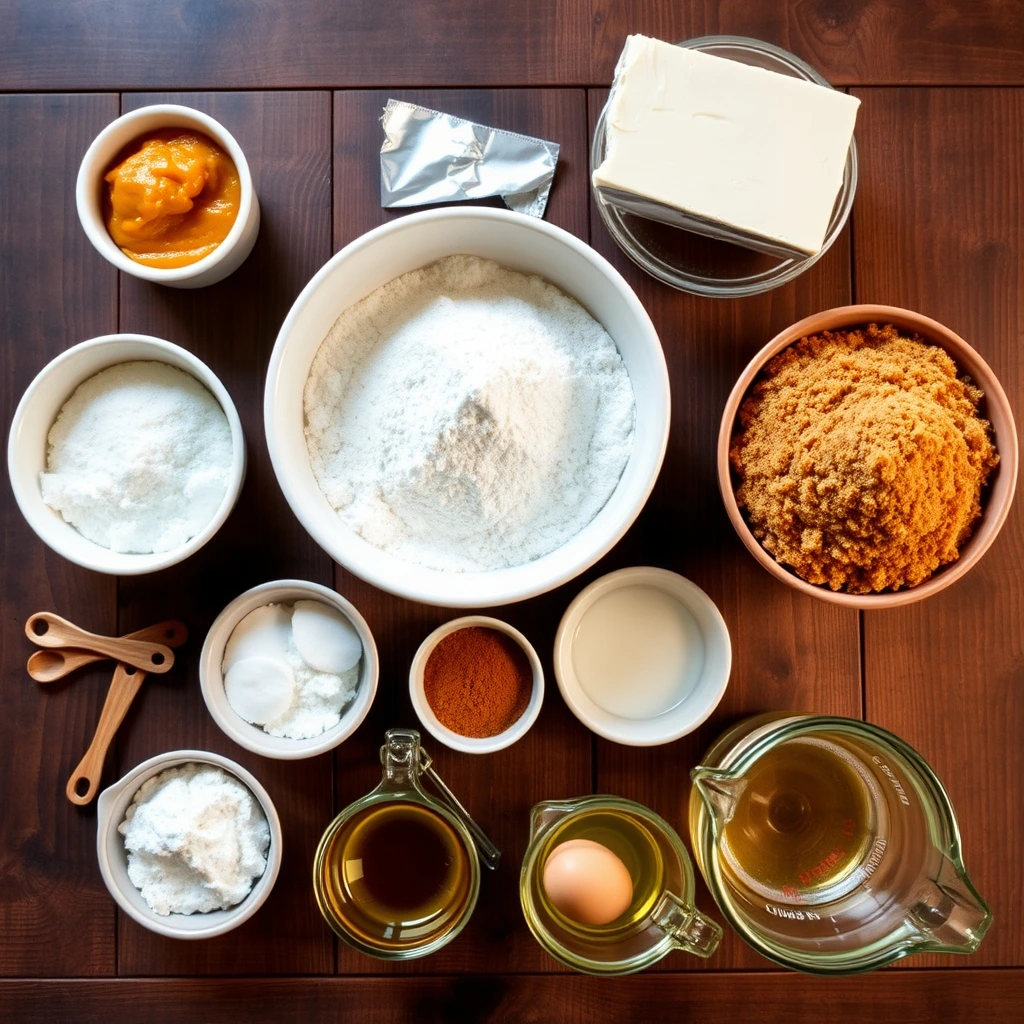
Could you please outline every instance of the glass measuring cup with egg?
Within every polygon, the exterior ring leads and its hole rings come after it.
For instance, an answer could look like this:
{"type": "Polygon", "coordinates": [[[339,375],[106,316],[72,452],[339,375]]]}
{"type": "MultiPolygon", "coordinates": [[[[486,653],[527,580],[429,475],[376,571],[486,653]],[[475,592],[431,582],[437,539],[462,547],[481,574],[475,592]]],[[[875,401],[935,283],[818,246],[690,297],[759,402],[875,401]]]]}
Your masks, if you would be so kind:
{"type": "Polygon", "coordinates": [[[888,732],[855,719],[775,713],[744,720],[721,737],[691,774],[690,829],[695,857],[708,886],[729,923],[761,954],[787,967],[815,974],[844,974],[875,969],[915,952],[974,952],[991,924],[991,913],[974,888],[964,868],[956,819],[948,796],[935,774],[915,750],[888,732]]]}
{"type": "Polygon", "coordinates": [[[707,958],[715,951],[722,935],[720,927],[693,907],[694,877],[691,862],[677,834],[663,819],[638,803],[611,796],[595,796],[565,801],[549,801],[536,804],[531,813],[531,839],[523,861],[520,883],[521,902],[528,927],[546,951],[561,962],[586,974],[621,975],[643,970],[676,948],[707,958]]]}
{"type": "Polygon", "coordinates": [[[383,770],[381,784],[341,812],[326,829],[315,855],[313,874],[314,893],[321,913],[338,936],[359,951],[386,961],[412,959],[431,954],[453,940],[467,923],[478,900],[481,862],[493,870],[501,854],[435,772],[415,730],[389,729],[380,753],[383,770]],[[426,793],[419,781],[426,774],[441,795],[439,800],[426,793]]]}

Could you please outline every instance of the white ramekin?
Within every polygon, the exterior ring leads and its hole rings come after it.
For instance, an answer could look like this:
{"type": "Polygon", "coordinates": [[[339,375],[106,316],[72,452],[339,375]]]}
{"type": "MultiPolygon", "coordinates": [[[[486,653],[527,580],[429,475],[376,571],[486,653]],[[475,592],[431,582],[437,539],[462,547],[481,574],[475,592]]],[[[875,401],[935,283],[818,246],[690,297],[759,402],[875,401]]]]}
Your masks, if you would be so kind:
{"type": "Polygon", "coordinates": [[[510,746],[524,736],[535,722],[540,712],[544,696],[544,677],[542,665],[534,647],[522,633],[507,623],[492,617],[475,615],[457,618],[442,625],[429,634],[419,647],[412,661],[409,676],[410,697],[415,711],[425,729],[447,747],[466,753],[482,754],[495,752],[510,746]],[[467,627],[479,627],[497,630],[515,640],[525,653],[533,673],[532,692],[529,703],[521,716],[508,729],[494,736],[478,738],[464,736],[449,729],[438,720],[425,696],[424,685],[424,670],[431,653],[441,640],[452,633],[467,627]]]}
{"type": "MultiPolygon", "coordinates": [[[[670,742],[692,732],[710,716],[725,693],[731,672],[731,642],[725,621],[715,604],[696,584],[673,572],[656,567],[632,567],[616,571],[598,579],[583,590],[568,607],[557,630],[554,647],[554,669],[560,692],[577,718],[597,735],[624,745],[649,746],[670,742]],[[659,715],[638,719],[630,719],[611,713],[594,702],[581,685],[574,668],[572,650],[582,618],[596,601],[618,588],[639,586],[661,590],[679,602],[693,617],[704,643],[704,666],[692,690],[680,703],[659,715]]],[[[628,687],[631,681],[624,679],[623,686],[628,687]]]]}
{"type": "Polygon", "coordinates": [[[240,419],[230,395],[215,374],[192,353],[167,341],[145,335],[119,334],[89,339],[70,348],[46,365],[29,385],[15,410],[8,442],[8,468],[15,499],[28,524],[45,544],[68,560],[91,570],[114,575],[139,575],[159,570],[182,561],[210,540],[227,519],[238,498],[245,475],[246,461],[245,443],[240,419]],[[84,537],[56,511],[43,502],[39,477],[46,467],[48,434],[61,409],[80,384],[109,366],[132,361],[157,361],[179,368],[201,382],[221,405],[230,427],[233,452],[228,486],[218,511],[205,527],[182,546],[165,552],[139,554],[114,552],[84,537]]]}
{"type": "Polygon", "coordinates": [[[211,716],[224,733],[244,748],[267,757],[279,759],[300,759],[317,755],[336,747],[355,731],[368,714],[377,689],[379,670],[377,648],[368,624],[351,603],[326,586],[301,580],[280,580],[262,584],[243,593],[228,604],[210,626],[200,657],[200,678],[202,694],[211,716]],[[337,724],[317,737],[300,739],[272,736],[260,727],[245,721],[232,708],[225,694],[222,666],[225,647],[237,624],[247,615],[258,607],[272,603],[290,604],[299,600],[320,601],[338,610],[355,628],[361,640],[363,651],[357,694],[337,724]]]}
{"type": "Polygon", "coordinates": [[[76,186],[76,203],[80,222],[91,243],[102,256],[119,270],[150,282],[180,288],[196,288],[214,284],[234,272],[248,256],[254,246],[260,224],[260,208],[245,155],[233,136],[218,121],[201,111],[175,104],[159,104],[141,108],[123,115],[105,127],[88,148],[80,166],[76,186]],[[113,160],[126,145],[149,132],[178,127],[200,131],[222,146],[237,167],[240,184],[240,205],[236,219],[227,236],[211,253],[194,263],[180,268],[159,268],[142,265],[129,258],[114,242],[106,227],[102,200],[103,178],[113,160]]]}
{"type": "Polygon", "coordinates": [[[279,874],[282,858],[282,831],[279,816],[267,792],[253,775],[234,761],[214,753],[195,750],[179,750],[158,755],[142,763],[100,794],[97,804],[97,855],[102,878],[115,901],[130,917],[149,930],[168,937],[183,939],[202,939],[220,935],[237,927],[254,914],[267,898],[279,874]],[[136,793],[148,779],[166,770],[189,763],[205,763],[219,767],[242,782],[259,802],[268,823],[270,834],[266,868],[246,898],[234,907],[207,913],[159,915],[152,910],[128,876],[127,855],[123,836],[117,831],[136,793]]]}

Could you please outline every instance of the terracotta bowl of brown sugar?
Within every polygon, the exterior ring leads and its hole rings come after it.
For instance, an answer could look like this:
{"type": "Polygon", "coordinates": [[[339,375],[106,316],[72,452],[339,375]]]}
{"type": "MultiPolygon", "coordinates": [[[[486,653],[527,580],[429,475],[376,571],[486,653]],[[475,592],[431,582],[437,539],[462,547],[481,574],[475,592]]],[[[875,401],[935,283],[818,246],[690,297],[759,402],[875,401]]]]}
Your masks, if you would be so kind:
{"type": "Polygon", "coordinates": [[[724,410],[718,439],[717,466],[720,489],[728,516],[744,545],[767,571],[796,590],[836,604],[865,609],[891,608],[922,600],[949,586],[966,574],[989,549],[1007,518],[1015,490],[1018,461],[1018,445],[1014,419],[1006,395],[990,367],[977,352],[952,330],[921,314],[901,308],[879,305],[852,305],[828,310],[805,318],[778,334],[756,355],[735,383],[724,410]],[[741,407],[772,358],[800,340],[824,331],[843,332],[873,325],[892,325],[903,337],[914,337],[943,349],[956,364],[959,379],[966,379],[983,394],[977,406],[977,415],[991,424],[990,438],[999,460],[989,473],[980,494],[981,516],[975,520],[968,538],[960,544],[957,558],[940,566],[919,583],[857,594],[841,587],[837,590],[824,583],[810,583],[766,549],[753,531],[747,510],[741,508],[736,495],[741,482],[729,454],[742,430],[739,418],[741,407]]]}

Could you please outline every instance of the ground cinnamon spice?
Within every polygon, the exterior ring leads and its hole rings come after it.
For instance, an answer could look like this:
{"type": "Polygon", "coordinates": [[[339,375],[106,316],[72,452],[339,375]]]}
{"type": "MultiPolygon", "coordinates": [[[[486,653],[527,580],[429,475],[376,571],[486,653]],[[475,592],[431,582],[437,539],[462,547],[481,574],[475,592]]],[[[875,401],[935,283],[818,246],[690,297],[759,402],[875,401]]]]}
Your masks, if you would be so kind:
{"type": "Polygon", "coordinates": [[[738,505],[746,510],[752,531],[770,553],[809,582],[857,594],[914,586],[929,577],[937,568],[956,559],[981,512],[980,494],[997,460],[989,423],[976,414],[983,393],[958,375],[956,365],[942,348],[900,335],[896,327],[870,325],[863,329],[823,333],[802,339],[772,359],[739,410],[740,432],[734,437],[729,457],[740,482],[736,492],[738,505]]]}
{"type": "Polygon", "coordinates": [[[511,637],[493,628],[470,626],[448,634],[439,641],[427,660],[424,671],[424,689],[426,700],[441,724],[459,735],[476,738],[490,737],[505,731],[523,715],[532,694],[533,671],[523,648],[511,637]]]}

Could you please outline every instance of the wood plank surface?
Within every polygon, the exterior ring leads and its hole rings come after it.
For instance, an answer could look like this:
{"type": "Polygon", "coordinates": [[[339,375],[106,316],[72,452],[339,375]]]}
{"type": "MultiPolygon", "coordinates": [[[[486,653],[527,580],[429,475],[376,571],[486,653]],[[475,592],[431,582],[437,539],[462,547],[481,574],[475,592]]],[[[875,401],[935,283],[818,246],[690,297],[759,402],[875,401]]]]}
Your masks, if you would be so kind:
{"type": "Polygon", "coordinates": [[[1020,1020],[1019,994],[1024,983],[1024,971],[885,971],[864,977],[826,980],[807,976],[767,972],[708,975],[641,975],[617,979],[528,975],[432,978],[299,978],[257,981],[245,979],[0,982],[0,1015],[23,1024],[49,1024],[56,1020],[73,1020],[80,1024],[106,1024],[114,1015],[123,1020],[173,1024],[194,1018],[207,1024],[243,1020],[260,1024],[285,1020],[358,1021],[362,1024],[504,1024],[523,1021],[532,1024],[612,1024],[666,1020],[704,1024],[747,1024],[760,1020],[793,1024],[863,1024],[870,1021],[879,1024],[1008,1024],[1020,1020]]]}
{"type": "Polygon", "coordinates": [[[396,4],[372,0],[261,2],[246,0],[136,0],[111,6],[101,0],[1,0],[0,11],[5,29],[0,35],[0,89],[106,88],[121,89],[212,88],[289,88],[360,86],[567,84],[587,80],[590,51],[578,41],[587,39],[591,0],[528,0],[510,5],[479,0],[456,4],[435,0],[396,4]]]}
{"type": "MultiPolygon", "coordinates": [[[[1024,272],[1019,251],[1024,228],[1020,140],[1024,135],[1024,94],[1019,90],[885,90],[863,92],[861,192],[855,210],[857,300],[906,306],[939,320],[961,335],[992,366],[1019,418],[1024,408],[1024,365],[1020,353],[1024,328],[1024,272]]],[[[1024,773],[1024,640],[1021,575],[1024,558],[1024,519],[1019,499],[990,551],[964,579],[931,600],[893,611],[865,615],[866,708],[869,719],[899,734],[922,753],[944,782],[959,816],[966,866],[981,895],[990,903],[996,921],[972,964],[1019,965],[1024,957],[1024,899],[1016,853],[1024,844],[1024,818],[1018,789],[1024,773]]],[[[930,957],[916,963],[954,963],[951,958],[930,957]]]]}
{"type": "Polygon", "coordinates": [[[124,110],[159,101],[184,103],[210,113],[233,133],[247,157],[261,205],[261,229],[254,251],[240,270],[218,285],[194,291],[162,288],[122,274],[120,298],[122,328],[156,335],[184,346],[205,361],[221,379],[237,406],[247,441],[248,471],[241,497],[230,519],[206,547],[183,563],[155,575],[123,579],[119,590],[120,626],[125,631],[172,616],[186,619],[192,636],[179,665],[165,678],[150,676],[126,723],[119,761],[122,773],[153,754],[183,747],[222,752],[254,771],[279,809],[285,834],[282,872],[264,909],[236,931],[205,943],[162,939],[119,913],[118,973],[161,974],[330,972],[333,964],[333,940],[319,916],[308,881],[315,846],[334,806],[330,755],[295,761],[270,760],[244,750],[223,735],[208,713],[199,691],[198,660],[207,627],[227,602],[251,586],[274,579],[296,578],[331,584],[331,562],[298,525],[284,501],[271,468],[264,435],[262,409],[265,370],[278,329],[293,299],[330,253],[330,94],[322,92],[125,95],[124,110]]]}
{"type": "MultiPolygon", "coordinates": [[[[578,581],[575,590],[613,568],[649,564],[671,569],[692,580],[710,596],[724,616],[732,642],[733,665],[729,687],[718,709],[696,732],[673,743],[651,748],[628,747],[597,739],[597,790],[631,798],[652,807],[680,832],[688,844],[689,773],[716,736],[736,720],[761,711],[789,709],[861,717],[861,686],[857,613],[799,595],[767,574],[742,546],[726,516],[717,484],[716,449],[722,410],[734,382],[755,353],[781,329],[811,312],[849,302],[849,231],[844,231],[828,254],[796,281],[764,295],[737,300],[703,298],[682,293],[647,276],[619,251],[593,206],[590,243],[614,264],[636,290],[658,330],[666,356],[672,387],[672,427],[667,455],[658,483],[634,527],[602,563],[578,581]]],[[[718,953],[709,962],[676,954],[665,959],[656,969],[764,967],[767,963],[728,930],[718,953]]],[[[603,89],[589,92],[591,132],[607,94],[603,89]]],[[[721,920],[709,894],[699,882],[699,908],[721,920]]]]}
{"type": "Polygon", "coordinates": [[[785,3],[748,3],[724,0],[701,3],[665,3],[655,0],[618,3],[613,0],[592,0],[594,30],[590,79],[597,85],[610,81],[626,35],[637,32],[672,41],[708,35],[741,35],[769,41],[799,56],[822,73],[834,85],[924,84],[928,85],[1017,84],[1024,82],[1024,7],[1015,0],[986,0],[947,2],[940,0],[815,0],[785,3]]]}
{"type": "Polygon", "coordinates": [[[1024,11],[1017,0],[857,0],[805,0],[799,3],[760,4],[730,0],[667,4],[659,0],[531,0],[513,5],[474,0],[457,4],[435,0],[397,5],[364,0],[327,4],[313,0],[251,3],[244,0],[137,0],[112,6],[104,0],[0,0],[0,90],[351,87],[608,85],[626,34],[639,31],[672,41],[709,34],[734,34],[758,37],[783,47],[812,63],[834,84],[1024,84],[1024,11]]]}
{"type": "MultiPolygon", "coordinates": [[[[551,666],[554,632],[573,591],[571,585],[525,603],[482,611],[512,623],[532,641],[543,663],[547,684],[542,715],[526,737],[509,749],[486,757],[449,751],[424,732],[424,744],[436,761],[436,769],[503,851],[497,872],[484,871],[478,908],[462,936],[429,959],[431,973],[456,973],[485,971],[559,969],[529,935],[518,901],[518,875],[527,843],[530,806],[542,799],[568,798],[592,791],[591,736],[560,701],[551,666]]],[[[380,111],[390,95],[491,125],[560,142],[562,148],[546,219],[585,239],[588,225],[585,117],[585,96],[582,90],[347,91],[335,94],[335,165],[334,240],[336,249],[371,228],[410,212],[382,210],[379,200],[380,111]]],[[[415,604],[392,597],[338,567],[337,589],[351,599],[370,622],[381,656],[381,686],[371,715],[357,737],[337,749],[339,803],[343,805],[361,795],[380,779],[376,752],[387,728],[417,723],[408,695],[408,670],[417,646],[438,625],[467,612],[415,604]]],[[[421,973],[422,965],[412,962],[389,964],[375,962],[339,943],[339,972],[421,973]]]]}
{"type": "MultiPolygon", "coordinates": [[[[90,743],[111,673],[110,663],[43,688],[27,677],[24,661],[34,648],[23,634],[25,619],[36,610],[54,610],[92,631],[111,632],[116,626],[116,579],[80,569],[44,547],[21,517],[5,479],[0,556],[2,594],[0,756],[0,974],[68,975],[111,974],[114,966],[113,907],[95,862],[95,808],[74,808],[63,795],[66,782],[90,743]],[[77,936],[73,949],[61,940],[70,932],[77,936]]],[[[117,330],[116,274],[90,246],[78,223],[73,189],[81,156],[99,129],[117,114],[117,97],[108,95],[0,96],[0,237],[4,238],[0,286],[5,364],[0,391],[0,419],[5,439],[20,395],[46,363],[73,344],[117,330]]]]}

